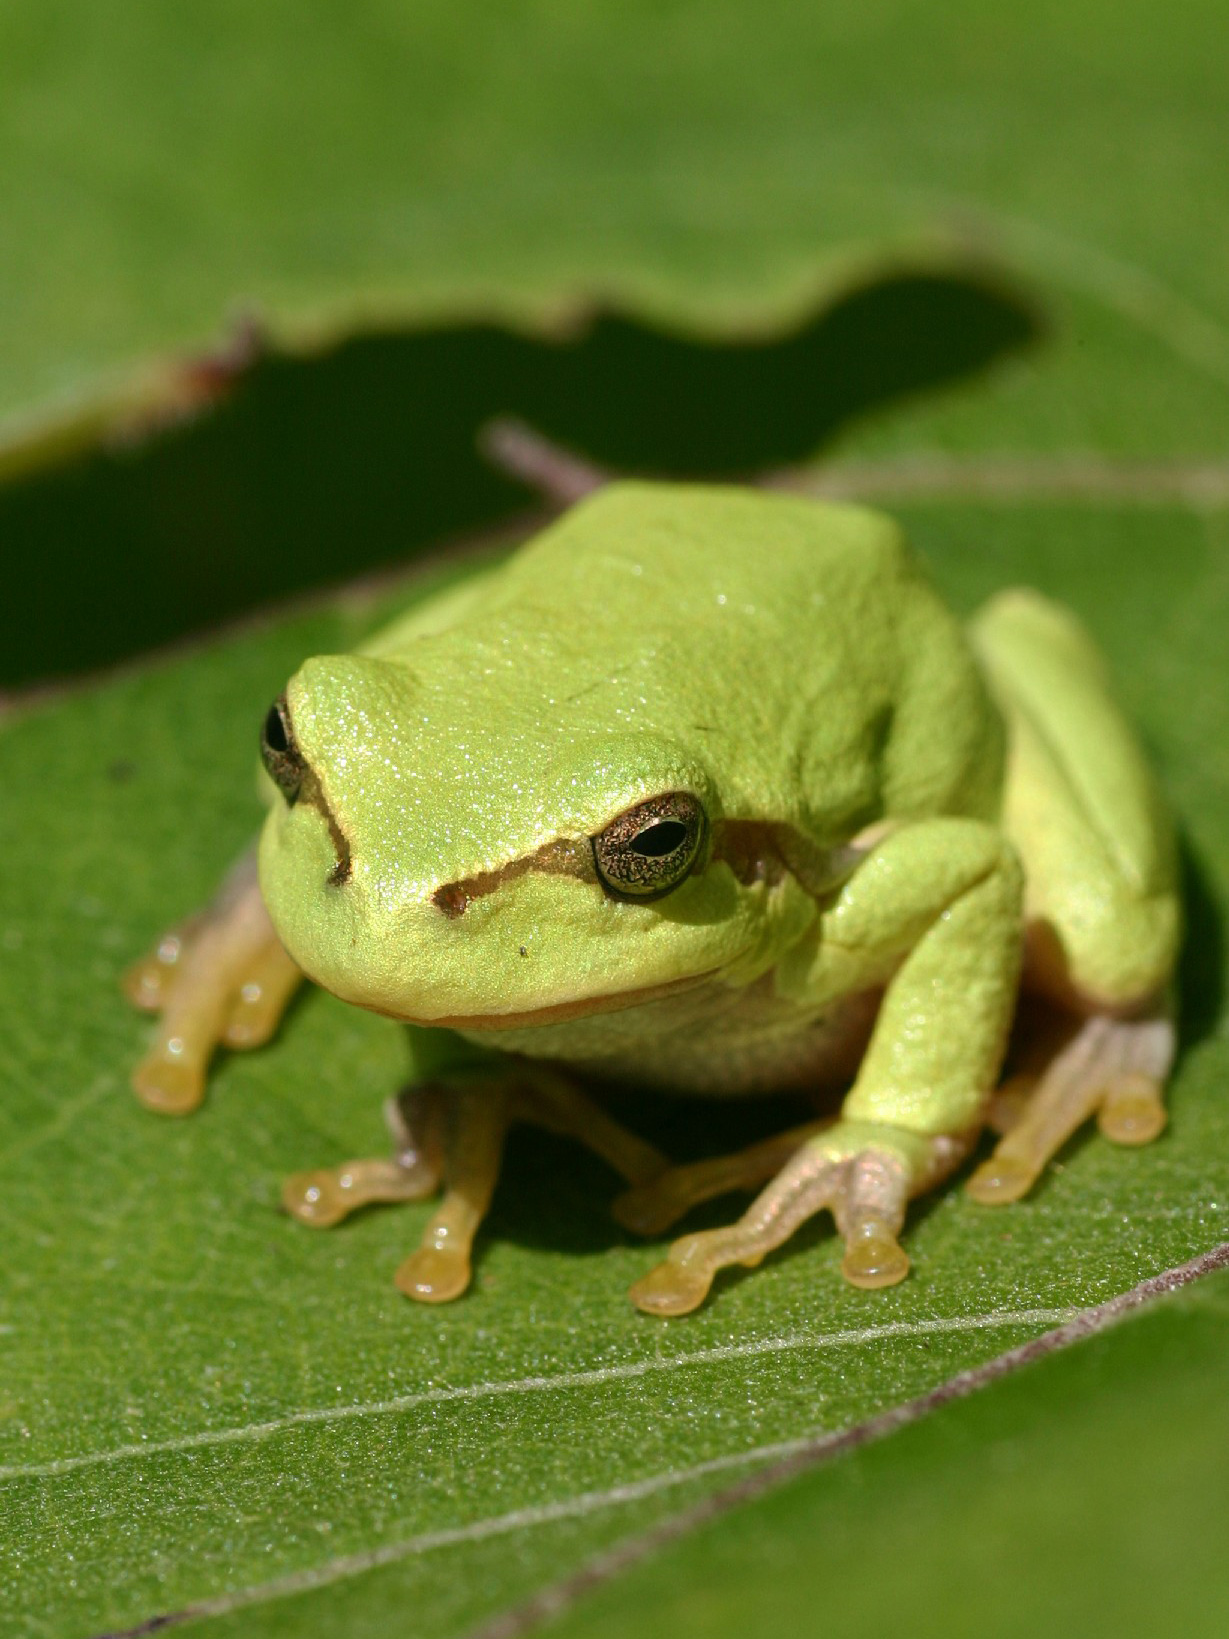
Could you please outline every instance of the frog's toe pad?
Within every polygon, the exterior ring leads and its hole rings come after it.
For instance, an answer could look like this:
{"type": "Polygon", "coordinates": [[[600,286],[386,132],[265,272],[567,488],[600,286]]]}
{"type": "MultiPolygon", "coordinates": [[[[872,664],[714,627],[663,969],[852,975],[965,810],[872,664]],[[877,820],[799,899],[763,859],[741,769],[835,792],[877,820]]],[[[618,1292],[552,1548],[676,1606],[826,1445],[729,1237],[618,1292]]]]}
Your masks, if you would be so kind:
{"type": "Polygon", "coordinates": [[[407,1296],[419,1302],[439,1304],[450,1301],[462,1295],[470,1284],[471,1267],[468,1255],[457,1248],[421,1247],[403,1261],[395,1275],[395,1284],[407,1296]]]}
{"type": "Polygon", "coordinates": [[[969,1196],[982,1205],[1009,1204],[1020,1199],[1028,1192],[1037,1177],[1035,1171],[1019,1160],[1006,1156],[995,1155],[980,1165],[968,1180],[966,1187],[969,1196]]]}
{"type": "Polygon", "coordinates": [[[352,1203],[338,1186],[335,1174],[326,1168],[292,1174],[284,1181],[281,1197],[282,1207],[301,1223],[318,1228],[330,1227],[341,1221],[351,1209],[352,1203]]]}
{"type": "Polygon", "coordinates": [[[894,1237],[882,1232],[848,1240],[842,1264],[842,1274],[850,1284],[863,1289],[877,1289],[897,1284],[907,1276],[910,1266],[908,1257],[894,1237]]]}
{"type": "Polygon", "coordinates": [[[678,1316],[694,1311],[706,1298],[712,1282],[712,1272],[685,1267],[668,1259],[659,1264],[630,1288],[628,1294],[635,1306],[645,1313],[660,1316],[678,1316]]]}
{"type": "MultiPolygon", "coordinates": [[[[133,1087],[145,1107],[159,1114],[181,1116],[193,1112],[203,1101],[205,1089],[205,1065],[195,1057],[179,1059],[170,1056],[169,1051],[155,1050],[138,1067],[133,1076],[133,1087]]],[[[174,1049],[177,1044],[173,1039],[167,1049],[174,1049]]]]}
{"type": "Polygon", "coordinates": [[[1163,1130],[1167,1122],[1161,1085],[1153,1079],[1143,1075],[1123,1076],[1108,1089],[1098,1114],[1099,1129],[1105,1137],[1120,1145],[1140,1145],[1152,1142],[1163,1130]]]}

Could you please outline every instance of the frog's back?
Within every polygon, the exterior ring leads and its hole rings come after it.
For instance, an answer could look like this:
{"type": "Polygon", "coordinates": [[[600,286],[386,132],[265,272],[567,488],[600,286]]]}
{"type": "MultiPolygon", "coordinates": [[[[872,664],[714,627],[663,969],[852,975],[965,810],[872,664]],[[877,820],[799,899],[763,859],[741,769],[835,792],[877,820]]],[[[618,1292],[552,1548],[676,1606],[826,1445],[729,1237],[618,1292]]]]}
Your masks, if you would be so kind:
{"type": "Polygon", "coordinates": [[[999,778],[998,727],[962,631],[934,593],[895,521],[869,509],[735,487],[628,482],[609,485],[573,509],[476,586],[401,623],[380,641],[379,653],[403,655],[420,635],[452,637],[469,658],[482,651],[491,663],[517,655],[528,693],[542,684],[556,728],[588,716],[593,729],[634,716],[641,727],[666,734],[701,724],[719,762],[728,813],[791,818],[814,832],[837,833],[880,812],[984,811],[999,778]]]}

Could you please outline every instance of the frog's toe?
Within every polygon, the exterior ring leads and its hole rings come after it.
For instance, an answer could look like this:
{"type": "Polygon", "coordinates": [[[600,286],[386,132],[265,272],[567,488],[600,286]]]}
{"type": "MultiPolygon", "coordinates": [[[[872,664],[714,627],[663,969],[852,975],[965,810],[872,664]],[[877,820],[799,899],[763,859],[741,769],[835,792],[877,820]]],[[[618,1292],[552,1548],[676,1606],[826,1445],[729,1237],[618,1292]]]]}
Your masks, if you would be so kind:
{"type": "Polygon", "coordinates": [[[1105,1137],[1120,1145],[1142,1145],[1150,1142],[1160,1135],[1167,1121],[1162,1084],[1148,1076],[1138,1074],[1122,1077],[1107,1088],[1098,1116],[1099,1129],[1105,1137]]]}
{"type": "Polygon", "coordinates": [[[258,953],[251,961],[232,1000],[222,1039],[223,1045],[236,1050],[249,1050],[265,1044],[274,1034],[294,992],[303,977],[301,971],[278,943],[273,943],[258,953]]]}
{"type": "Polygon", "coordinates": [[[178,972],[182,956],[200,921],[198,916],[167,931],[153,950],[127,970],[121,980],[122,989],[132,1003],[144,1011],[157,1012],[164,1006],[178,972]]]}
{"type": "Polygon", "coordinates": [[[704,1235],[695,1235],[676,1243],[669,1256],[629,1289],[629,1298],[642,1312],[663,1317],[679,1316],[696,1310],[707,1296],[718,1264],[703,1255],[704,1235]]]}
{"type": "Polygon", "coordinates": [[[133,1088],[146,1108],[164,1115],[181,1116],[193,1112],[204,1100],[206,1065],[198,1055],[190,1053],[182,1038],[172,1037],[159,1043],[154,1050],[138,1067],[133,1076],[133,1088]]]}
{"type": "Polygon", "coordinates": [[[1096,1114],[1101,1132],[1117,1144],[1140,1145],[1156,1139],[1166,1124],[1162,1087],[1175,1049],[1171,1020],[1162,1015],[1127,1020],[1098,1015],[1084,1020],[1039,1079],[1026,1111],[1000,1142],[993,1155],[974,1172],[967,1184],[968,1193],[981,1204],[1008,1204],[1024,1196],[1060,1148],[1084,1122],[1096,1114]]]}
{"type": "Polygon", "coordinates": [[[471,1281],[471,1266],[468,1250],[427,1245],[419,1248],[402,1262],[395,1275],[395,1284],[407,1296],[419,1302],[438,1304],[454,1300],[465,1292],[471,1281]]]}
{"type": "Polygon", "coordinates": [[[358,1208],[369,1204],[416,1201],[431,1193],[437,1183],[433,1175],[388,1159],[365,1159],[351,1161],[333,1169],[316,1169],[295,1174],[286,1179],[282,1192],[282,1204],[285,1210],[306,1226],[321,1228],[333,1227],[358,1208]]]}

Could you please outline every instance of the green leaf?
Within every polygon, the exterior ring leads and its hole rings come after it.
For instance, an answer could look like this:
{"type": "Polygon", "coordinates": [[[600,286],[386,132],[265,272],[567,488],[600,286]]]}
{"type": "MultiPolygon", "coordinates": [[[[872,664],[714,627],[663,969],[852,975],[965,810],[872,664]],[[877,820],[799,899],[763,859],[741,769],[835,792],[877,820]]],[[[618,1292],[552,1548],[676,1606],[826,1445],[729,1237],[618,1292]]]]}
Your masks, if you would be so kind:
{"type": "MultiPolygon", "coordinates": [[[[7,849],[0,1008],[5,1054],[0,1174],[6,1260],[3,1480],[23,1632],[68,1638],[199,1606],[240,1633],[375,1634],[412,1608],[416,1633],[449,1635],[573,1568],[594,1550],[663,1516],[805,1432],[847,1426],[1229,1236],[1229,1170],[1217,945],[1228,858],[1226,768],[1207,749],[1225,742],[1229,701],[1216,679],[1229,604],[1224,552],[1192,514],[952,507],[917,511],[912,519],[944,585],[966,607],[992,585],[1025,578],[1071,600],[1095,625],[1152,740],[1187,827],[1196,940],[1187,962],[1187,1048],[1174,1086],[1172,1131],[1154,1148],[1131,1154],[1082,1138],[1029,1201],[1001,1213],[975,1207],[953,1188],[925,1205],[909,1229],[914,1276],[892,1292],[860,1293],[842,1284],[832,1235],[818,1224],[752,1277],[729,1280],[695,1318],[664,1326],[634,1312],[622,1294],[654,1254],[619,1235],[605,1213],[614,1181],[569,1146],[528,1132],[517,1139],[486,1234],[475,1292],[444,1312],[407,1305],[390,1280],[426,1209],[376,1210],[330,1235],[308,1233],[275,1210],[280,1176],[299,1167],[383,1148],[378,1109],[404,1062],[397,1028],[315,993],[296,1009],[272,1048],[223,1062],[204,1112],[175,1124],[141,1110],[125,1084],[146,1030],[117,995],[118,973],[168,921],[202,900],[256,823],[249,741],[265,706],[301,653],[345,645],[380,612],[370,603],[285,619],[18,719],[0,742],[0,816],[7,849]]],[[[725,1144],[780,1113],[678,1114],[644,1101],[635,1118],[678,1151],[725,1144]]]]}
{"type": "Polygon", "coordinates": [[[279,345],[311,349],[348,331],[488,318],[550,326],[608,300],[628,312],[714,333],[779,326],[806,315],[820,296],[904,256],[948,268],[998,255],[1135,311],[1149,311],[1224,382],[1229,373],[1224,277],[1229,191],[1222,151],[1224,94],[1219,0],[1194,0],[1164,13],[1146,0],[1051,0],[1014,13],[964,0],[929,9],[904,0],[822,8],[798,2],[517,0],[492,11],[470,0],[434,7],[373,0],[347,6],[205,0],[174,8],[149,0],[11,0],[0,23],[0,196],[7,202],[0,251],[0,416],[10,445],[95,437],[123,411],[182,403],[202,386],[165,361],[217,344],[236,315],[253,315],[279,345]]]}
{"type": "Polygon", "coordinates": [[[1224,1522],[1229,1505],[1229,1475],[1223,1458],[1229,1429],[1229,1274],[1222,1272],[1121,1322],[1115,1331],[1028,1368],[989,1391],[939,1410],[883,1443],[855,1451],[690,1534],[545,1627],[552,1639],[665,1639],[731,1639],[768,1632],[908,1633],[945,1639],[993,1633],[1007,1639],[1029,1639],[1047,1629],[1109,1639],[1128,1633],[1171,1633],[1213,1639],[1229,1625],[1229,1587],[1224,1574],[1224,1522]]]}
{"type": "MultiPolygon", "coordinates": [[[[7,493],[0,524],[20,549],[7,589],[14,677],[90,664],[508,510],[509,486],[477,487],[471,423],[508,409],[623,465],[734,471],[836,449],[806,480],[892,500],[959,608],[1019,580],[1072,602],[1105,645],[1182,818],[1191,931],[1182,973],[1183,1049],[1166,1137],[1136,1154],[1081,1136],[1029,1200],[1000,1214],[943,1191],[910,1220],[911,1279],[877,1295],[844,1287],[832,1235],[820,1224],[687,1320],[662,1326],[630,1310],[623,1289],[654,1260],[608,1220],[613,1179],[563,1142],[518,1134],[487,1230],[474,1293],[442,1312],[413,1308],[390,1285],[426,1209],[381,1210],[317,1236],[276,1211],[285,1172],[384,1147],[378,1109],[404,1065],[397,1030],[317,993],[303,999],[270,1049],[221,1063],[206,1110],[182,1125],[143,1112],[126,1087],[146,1030],[117,995],[118,973],[168,922],[203,900],[256,825],[251,743],[263,710],[303,653],[350,645],[386,608],[372,591],[273,620],[25,713],[0,738],[4,886],[0,938],[0,1219],[4,1236],[0,1450],[6,1588],[18,1633],[69,1639],[173,1617],[209,1635],[451,1636],[512,1607],[812,1432],[850,1427],[1229,1237],[1223,930],[1229,887],[1229,697],[1224,675],[1229,517],[1212,463],[1229,437],[1219,6],[1045,5],[1015,17],[980,6],[527,6],[490,9],[78,6],[18,1],[0,22],[0,188],[13,207],[0,247],[0,382],[15,434],[81,413],[91,437],[134,392],[133,365],[206,342],[238,301],[254,302],[288,346],[388,322],[448,322],[438,336],[362,343],[320,366],[273,364],[214,418],[7,493]],[[823,314],[776,353],[696,341],[811,315],[823,294],[883,276],[891,245],[944,274],[909,321],[841,355],[823,314]],[[1031,328],[985,273],[986,251],[1032,282],[1047,334],[1028,356],[870,420],[867,413],[995,359],[1031,328]],[[579,344],[526,342],[463,319],[494,315],[535,322],[597,295],[646,321],[607,321],[579,344]],[[986,318],[985,345],[968,350],[959,315],[986,318]]],[[[1125,1367],[1098,1423],[1092,1386],[1076,1400],[1056,1361],[1010,1401],[1003,1383],[947,1416],[988,1418],[1016,1456],[1047,1430],[1135,1507],[1128,1425],[1201,1392],[1162,1349],[1125,1367]]],[[[850,1601],[836,1545],[871,1556],[898,1494],[926,1519],[948,1496],[988,1531],[976,1429],[965,1446],[892,1458],[895,1438],[841,1471],[816,1477],[818,1518],[851,1511],[827,1558],[812,1531],[763,1595],[784,1599],[822,1563],[850,1601]]],[[[780,1111],[675,1112],[644,1099],[633,1119],[680,1154],[737,1143],[780,1111]]],[[[897,1560],[858,1560],[900,1622],[928,1615],[900,1598],[920,1569],[911,1535],[897,1560]]],[[[1137,1435],[1194,1484],[1206,1414],[1137,1435]]],[[[1005,1565],[1001,1585],[1028,1611],[1024,1570],[1005,1565]]],[[[1044,1452],[1012,1530],[1043,1490],[1044,1452]]],[[[1193,1520],[1170,1490],[1174,1532],[1193,1520]]]]}

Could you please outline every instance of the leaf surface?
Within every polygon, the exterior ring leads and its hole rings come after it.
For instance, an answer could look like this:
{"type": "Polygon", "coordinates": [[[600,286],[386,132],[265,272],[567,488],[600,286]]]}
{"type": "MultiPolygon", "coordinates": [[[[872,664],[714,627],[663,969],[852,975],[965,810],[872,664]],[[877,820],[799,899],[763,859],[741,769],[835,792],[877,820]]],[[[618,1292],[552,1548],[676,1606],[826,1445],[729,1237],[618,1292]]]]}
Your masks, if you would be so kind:
{"type": "Polygon", "coordinates": [[[939,1410],[885,1442],[853,1453],[682,1539],[542,1630],[554,1639],[605,1639],[633,1632],[645,1639],[738,1639],[749,1632],[832,1630],[857,1635],[905,1629],[920,1636],[996,1635],[1024,1639],[1048,1628],[1108,1639],[1127,1633],[1222,1634],[1229,1619],[1223,1547],[1229,1480],[1223,1457],[1229,1426],[1226,1368],[1229,1327],[1229,1277],[1223,1272],[1120,1323],[1117,1330],[1022,1371],[990,1392],[939,1410]]]}
{"type": "MultiPolygon", "coordinates": [[[[565,1144],[527,1133],[512,1148],[471,1297],[441,1312],[405,1304],[389,1280],[426,1209],[378,1210],[327,1236],[309,1233],[276,1212],[278,1179],[288,1170],[383,1148],[378,1109],[403,1064],[398,1029],[316,993],[304,999],[271,1049],[222,1063],[206,1110],[180,1125],[142,1111],[125,1085],[146,1028],[117,997],[118,972],[166,923],[200,901],[256,823],[248,731],[301,653],[347,645],[376,612],[369,606],[293,618],[132,675],[15,722],[0,744],[6,861],[2,1195],[6,1246],[4,1484],[28,1633],[83,1635],[220,1599],[246,1634],[293,1631],[308,1597],[315,1633],[373,1633],[409,1602],[418,1633],[453,1633],[802,1433],[851,1424],[1229,1236],[1229,1171],[1217,944],[1225,890],[1226,769],[1206,748],[1225,743],[1229,703],[1213,679],[1229,606],[1224,556],[1199,518],[1157,511],[1108,515],[955,507],[917,510],[913,525],[954,600],[967,607],[992,586],[1026,578],[1081,608],[1112,655],[1188,827],[1195,936],[1187,963],[1187,1049],[1175,1084],[1173,1128],[1156,1147],[1132,1154],[1080,1139],[1031,1200],[1002,1213],[977,1208],[951,1189],[924,1206],[909,1231],[915,1274],[891,1292],[860,1294],[840,1282],[834,1238],[818,1224],[752,1277],[730,1280],[696,1318],[663,1326],[631,1311],[623,1291],[654,1255],[617,1234],[605,1212],[613,1181],[565,1144]]],[[[660,1112],[646,1100],[638,1118],[677,1149],[730,1142],[737,1124],[660,1112]]]]}
{"type": "MultiPolygon", "coordinates": [[[[371,1212],[328,1236],[308,1233],[275,1209],[285,1172],[384,1147],[379,1110],[405,1062],[397,1029],[316,993],[303,999],[270,1049],[222,1062],[202,1114],[171,1125],[139,1109],[126,1086],[146,1029],[118,998],[118,974],[170,921],[204,900],[258,822],[252,780],[254,726],[303,654],[351,645],[387,607],[370,589],[144,665],[7,722],[0,745],[4,888],[0,924],[0,1219],[5,1247],[0,1346],[0,1478],[15,1632],[78,1639],[175,1615],[201,1634],[450,1637],[507,1609],[809,1433],[852,1426],[1229,1237],[1223,927],[1229,888],[1228,512],[1216,478],[1229,430],[1218,9],[1044,5],[1016,21],[965,0],[946,8],[533,6],[472,10],[97,6],[18,3],[3,18],[0,174],[17,213],[1,245],[0,376],[10,413],[88,408],[130,388],[133,363],[208,341],[237,300],[253,301],[288,342],[385,322],[544,316],[578,295],[612,299],[644,319],[575,344],[513,343],[501,330],[448,330],[437,354],[370,341],[374,367],[281,365],[220,412],[138,453],[108,454],[0,495],[0,524],[21,549],[8,600],[13,632],[77,624],[49,672],[110,658],[238,606],[329,577],[510,508],[509,487],[480,489],[468,441],[481,415],[514,409],[609,461],[649,469],[739,471],[831,450],[806,480],[885,498],[905,520],[960,610],[1012,581],[1034,584],[1077,607],[1106,649],[1182,819],[1190,933],[1182,974],[1183,1051],[1164,1140],[1136,1154],[1080,1137],[1029,1201],[999,1214],[945,1190],[912,1216],[910,1281],[877,1295],[844,1287],[832,1235],[819,1224],[685,1322],[662,1326],[630,1310],[623,1290],[655,1257],[617,1232],[605,1210],[615,1185],[597,1163],[539,1134],[517,1136],[486,1233],[475,1292],[453,1309],[414,1309],[390,1285],[426,1209],[371,1212]],[[969,283],[971,241],[1031,278],[1046,339],[988,374],[899,403],[1017,344],[1019,326],[962,353],[960,306],[938,326],[929,300],[877,350],[791,351],[714,359],[693,338],[812,313],[817,293],[883,268],[886,245],[918,247],[969,283]],[[937,365],[911,378],[899,358],[938,336],[937,365]],[[416,415],[402,457],[395,443],[401,405],[416,415]],[[87,648],[111,620],[125,629],[113,647],[87,648]]],[[[892,1458],[890,1441],[857,1468],[848,1543],[871,1564],[872,1527],[953,1455],[892,1458]]],[[[1123,1368],[1102,1422],[1055,1424],[1127,1488],[1131,1453],[1113,1433],[1133,1371],[1154,1399],[1190,1386],[1161,1348],[1123,1368]]],[[[644,1099],[634,1119],[681,1154],[735,1143],[773,1113],[677,1114],[644,1099]]],[[[1067,1414],[1059,1362],[1000,1414],[1017,1436],[1067,1414]]],[[[971,1438],[952,1483],[974,1544],[993,1534],[971,1438]]],[[[927,1541],[920,1535],[871,1570],[898,1612],[927,1541]]],[[[834,1469],[799,1520],[844,1495],[834,1469]]],[[[1198,1418],[1169,1427],[1190,1460],[1198,1418]]],[[[1054,1445],[1026,1492],[1043,1497],[1054,1445]]]]}
{"type": "Polygon", "coordinates": [[[953,265],[1005,251],[1072,287],[1094,287],[1131,309],[1158,308],[1187,350],[1229,380],[1224,270],[1229,249],[1229,185],[1223,160],[1222,18],[1217,0],[1193,0],[1164,14],[1145,0],[1052,0],[1011,15],[970,0],[927,9],[907,0],[822,8],[796,3],[514,0],[495,15],[472,0],[443,7],[374,0],[343,7],[210,0],[170,9],[151,0],[13,0],[0,23],[0,190],[7,224],[0,245],[0,418],[11,438],[95,436],[121,407],[191,391],[182,377],[157,375],[159,360],[217,345],[238,314],[252,316],[280,343],[307,348],[351,330],[492,316],[543,324],[605,299],[628,311],[714,332],[781,326],[889,255],[953,265]]]}

